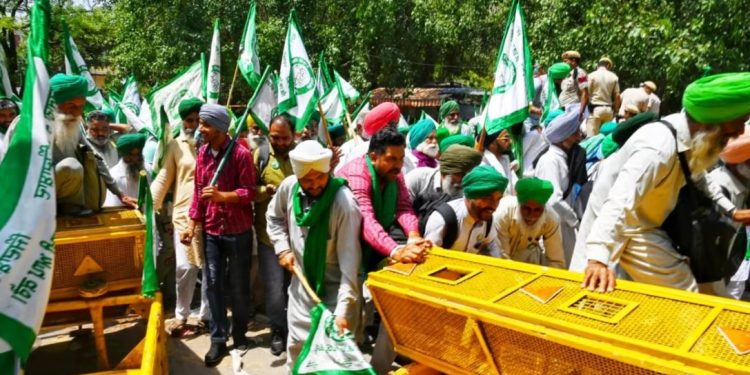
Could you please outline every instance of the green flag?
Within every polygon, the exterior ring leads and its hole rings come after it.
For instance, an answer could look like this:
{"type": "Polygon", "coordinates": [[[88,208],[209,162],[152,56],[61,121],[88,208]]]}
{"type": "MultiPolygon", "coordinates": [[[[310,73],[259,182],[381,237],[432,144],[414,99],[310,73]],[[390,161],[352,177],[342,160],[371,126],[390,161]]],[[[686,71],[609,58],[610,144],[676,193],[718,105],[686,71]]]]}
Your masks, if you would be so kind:
{"type": "Polygon", "coordinates": [[[531,54],[528,44],[524,16],[519,0],[513,0],[497,57],[494,76],[494,84],[488,104],[488,111],[485,125],[488,133],[492,134],[522,121],[528,117],[529,105],[533,98],[534,93],[533,78],[533,67],[531,59],[531,54]]]}
{"type": "Polygon", "coordinates": [[[341,87],[342,93],[345,99],[354,101],[360,97],[360,93],[348,82],[342,78],[338,72],[334,70],[335,79],[341,87]]]}
{"type": "Polygon", "coordinates": [[[335,317],[324,304],[320,303],[310,310],[311,322],[309,334],[294,365],[292,375],[372,375],[376,374],[355,343],[353,334],[347,330],[343,335],[339,334],[335,322],[335,317]]]}
{"type": "Polygon", "coordinates": [[[362,100],[352,113],[351,117],[354,122],[355,120],[361,111],[365,108],[369,111],[370,107],[369,102],[369,98],[371,97],[372,91],[369,91],[362,100]]]}
{"type": "Polygon", "coordinates": [[[219,20],[216,18],[214,25],[207,75],[206,84],[206,97],[207,103],[216,104],[218,103],[220,92],[220,76],[221,72],[220,65],[220,37],[219,32],[220,28],[219,20]]]}
{"type": "Polygon", "coordinates": [[[255,1],[251,1],[249,10],[244,30],[240,44],[238,63],[238,67],[245,79],[255,91],[261,81],[261,69],[259,59],[255,22],[256,8],[255,1]]]}
{"type": "Polygon", "coordinates": [[[268,134],[270,123],[276,113],[277,107],[277,97],[278,79],[268,66],[267,66],[260,80],[260,84],[249,103],[249,114],[260,128],[264,134],[268,134]]]}
{"type": "Polygon", "coordinates": [[[131,109],[135,114],[139,113],[141,105],[141,99],[137,84],[135,77],[131,74],[127,79],[125,85],[122,97],[120,103],[125,106],[131,109]]]}
{"type": "Polygon", "coordinates": [[[141,172],[139,183],[139,189],[138,204],[143,210],[146,221],[146,234],[144,252],[144,261],[141,292],[144,297],[153,298],[155,294],[159,289],[158,278],[156,272],[156,258],[158,251],[158,243],[155,238],[156,234],[154,210],[153,207],[153,200],[149,186],[148,179],[145,172],[141,172]]]}
{"type": "Polygon", "coordinates": [[[49,96],[49,77],[46,67],[47,29],[50,18],[49,0],[36,0],[30,14],[30,34],[27,46],[27,60],[22,111],[5,156],[0,164],[0,174],[13,183],[0,183],[0,243],[3,249],[3,255],[0,259],[0,374],[16,374],[27,360],[42,322],[50,291],[53,274],[56,200],[50,129],[47,125],[53,120],[45,118],[46,109],[49,96]]]}
{"type": "Polygon", "coordinates": [[[345,118],[347,109],[345,100],[342,89],[338,81],[335,81],[326,94],[321,100],[321,106],[326,118],[330,123],[337,124],[342,124],[345,118]]]}
{"type": "Polygon", "coordinates": [[[289,17],[289,24],[284,47],[282,51],[282,57],[278,89],[278,107],[279,113],[287,113],[294,123],[298,132],[303,130],[309,121],[317,106],[319,97],[316,87],[316,81],[312,67],[302,39],[302,35],[298,28],[296,13],[293,9],[289,17]]]}
{"type": "Polygon", "coordinates": [[[167,121],[170,127],[176,126],[181,124],[181,119],[178,108],[181,101],[191,97],[195,97],[203,100],[202,92],[203,84],[203,73],[202,64],[200,61],[195,63],[177,75],[165,84],[156,88],[149,94],[148,99],[150,106],[151,119],[148,123],[152,128],[153,132],[157,135],[162,134],[159,125],[163,123],[159,109],[163,108],[167,116],[167,121]]]}
{"type": "Polygon", "coordinates": [[[73,75],[79,75],[83,77],[88,81],[87,106],[89,111],[95,109],[101,109],[104,102],[104,99],[95,83],[92,76],[73,39],[69,33],[67,24],[63,21],[62,25],[63,29],[63,36],[65,55],[64,63],[65,63],[66,74],[73,75]]]}
{"type": "Polygon", "coordinates": [[[325,58],[325,51],[322,51],[319,56],[318,62],[317,79],[317,83],[318,95],[321,97],[325,96],[329,89],[333,84],[333,82],[330,76],[330,71],[327,65],[325,58]]]}

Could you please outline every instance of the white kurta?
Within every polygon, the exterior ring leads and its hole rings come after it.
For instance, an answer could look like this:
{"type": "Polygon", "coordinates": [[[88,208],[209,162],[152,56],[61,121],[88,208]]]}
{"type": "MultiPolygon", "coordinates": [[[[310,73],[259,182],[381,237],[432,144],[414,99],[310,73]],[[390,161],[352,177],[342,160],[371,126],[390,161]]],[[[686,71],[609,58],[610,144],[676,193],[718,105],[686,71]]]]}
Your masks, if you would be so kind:
{"type": "MultiPolygon", "coordinates": [[[[456,214],[458,226],[457,237],[450,250],[455,250],[477,254],[478,253],[484,254],[496,257],[500,256],[496,230],[490,230],[486,236],[488,223],[484,221],[478,222],[468,214],[464,197],[448,202],[448,204],[456,214]]],[[[436,211],[431,214],[428,219],[425,228],[424,238],[430,241],[437,246],[443,247],[443,241],[446,231],[445,221],[440,213],[436,211]]]]}
{"type": "MultiPolygon", "coordinates": [[[[725,167],[715,168],[707,177],[713,184],[723,187],[730,194],[729,198],[737,208],[746,208],[746,204],[750,191],[747,185],[738,179],[730,170],[725,167]]],[[[744,260],[735,274],[731,277],[726,286],[726,292],[735,299],[740,299],[745,291],[745,287],[750,271],[750,261],[744,260]]],[[[743,225],[729,220],[737,229],[743,225]]],[[[750,227],[746,228],[750,231],[750,227]]]]}
{"type": "Polygon", "coordinates": [[[556,213],[548,207],[533,226],[527,225],[523,219],[517,197],[504,197],[495,213],[493,222],[499,242],[501,257],[517,261],[547,265],[558,268],[565,268],[565,263],[559,219],[556,213]],[[540,259],[543,252],[544,259],[540,259]]]}
{"type": "Polygon", "coordinates": [[[565,253],[565,263],[570,264],[576,241],[576,229],[578,225],[578,218],[569,201],[564,198],[564,194],[568,187],[570,182],[569,172],[567,162],[567,153],[562,149],[556,145],[550,145],[549,150],[541,156],[535,170],[536,177],[550,181],[554,188],[553,194],[548,202],[548,206],[552,208],[557,214],[560,220],[564,253],[565,253]]]}
{"type": "Polygon", "coordinates": [[[347,141],[341,146],[340,150],[341,154],[339,162],[334,170],[334,174],[338,173],[341,168],[349,162],[353,160],[357,159],[367,154],[369,146],[369,141],[364,141],[360,136],[355,136],[355,137],[347,141]]]}
{"type": "Polygon", "coordinates": [[[120,158],[115,145],[112,141],[108,141],[104,146],[100,146],[90,141],[89,142],[94,152],[95,152],[101,156],[107,166],[111,170],[119,162],[120,158]]]}
{"type": "Polygon", "coordinates": [[[492,167],[505,176],[509,181],[508,185],[504,193],[508,195],[514,195],[514,189],[517,178],[515,172],[511,168],[510,163],[510,157],[507,155],[502,155],[499,159],[491,152],[485,149],[481,165],[487,165],[492,167]]]}
{"type": "Polygon", "coordinates": [[[441,188],[441,175],[438,168],[421,167],[413,170],[409,173],[405,175],[405,182],[411,200],[413,203],[416,197],[439,191],[441,188]]]}
{"type": "MultiPolygon", "coordinates": [[[[133,178],[127,175],[127,164],[120,158],[120,161],[109,170],[110,174],[121,192],[130,197],[138,199],[139,190],[139,178],[133,178]]],[[[114,195],[111,191],[107,190],[107,193],[103,207],[120,207],[125,206],[118,197],[114,195]]],[[[150,168],[145,168],[147,172],[147,176],[150,176],[150,168]]]]}
{"type": "Polygon", "coordinates": [[[533,163],[547,147],[547,144],[541,132],[536,130],[531,130],[524,135],[523,142],[523,171],[524,177],[530,177],[535,175],[533,163]]]}
{"type": "MultiPolygon", "coordinates": [[[[668,236],[660,227],[674,208],[680,191],[685,182],[676,153],[690,150],[692,140],[685,115],[678,113],[663,118],[673,125],[677,133],[676,141],[669,129],[660,123],[648,124],[636,131],[621,149],[603,161],[582,221],[575,253],[570,269],[579,272],[584,271],[588,260],[595,260],[613,267],[618,261],[623,270],[635,281],[673,287],[690,291],[697,291],[697,285],[685,257],[675,251],[668,236]]],[[[722,201],[720,187],[706,181],[704,173],[703,178],[696,182],[697,187],[707,191],[711,197],[725,208],[733,205],[725,197],[722,201]]]]}
{"type": "MultiPolygon", "coordinates": [[[[337,317],[346,317],[350,327],[357,327],[356,299],[359,293],[358,273],[361,262],[362,252],[359,239],[362,219],[356,200],[348,187],[341,187],[337,193],[331,208],[325,272],[326,295],[321,299],[337,317]]],[[[289,176],[280,185],[270,203],[266,214],[268,234],[277,254],[289,249],[293,252],[296,266],[303,270],[304,244],[309,228],[298,226],[294,220],[293,205],[293,188],[297,181],[296,176],[289,176]]],[[[287,364],[293,364],[308,334],[311,322],[310,310],[315,305],[297,278],[293,278],[290,285],[287,317],[289,332],[287,344],[287,364]]],[[[300,189],[302,209],[307,211],[313,202],[300,189]]]]}

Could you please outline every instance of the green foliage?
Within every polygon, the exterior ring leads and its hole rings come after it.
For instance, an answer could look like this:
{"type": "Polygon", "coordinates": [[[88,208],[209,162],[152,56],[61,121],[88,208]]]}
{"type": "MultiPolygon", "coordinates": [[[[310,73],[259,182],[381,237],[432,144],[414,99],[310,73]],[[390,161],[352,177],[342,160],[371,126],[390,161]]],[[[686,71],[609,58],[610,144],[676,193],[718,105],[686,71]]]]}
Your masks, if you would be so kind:
{"type": "MultiPolygon", "coordinates": [[[[313,62],[324,49],[330,65],[362,91],[379,86],[406,87],[435,82],[453,81],[485,89],[491,88],[493,67],[511,0],[258,0],[256,20],[261,63],[278,70],[290,9],[297,10],[308,52],[313,62]]],[[[750,2],[745,0],[659,0],[623,1],[595,0],[584,2],[556,0],[523,0],[533,58],[546,65],[559,61],[562,51],[576,49],[583,54],[583,68],[592,71],[600,55],[612,57],[623,89],[645,80],[656,81],[665,111],[679,108],[681,94],[687,84],[701,75],[704,66],[710,65],[714,72],[750,70],[750,30],[746,26],[750,20],[750,2]]],[[[165,81],[209,51],[213,18],[221,18],[223,103],[231,83],[249,0],[100,0],[94,11],[85,11],[72,5],[70,0],[55,1],[55,21],[52,32],[52,68],[61,69],[62,47],[59,43],[59,17],[64,14],[82,54],[91,66],[109,66],[114,73],[113,83],[133,72],[146,91],[159,82],[165,81]]],[[[0,30],[22,30],[28,27],[23,20],[9,16],[10,8],[17,2],[0,0],[0,30]]],[[[239,103],[248,99],[252,92],[240,77],[235,86],[233,102],[239,103]]],[[[6,31],[4,46],[9,53],[9,37],[6,31]]]]}

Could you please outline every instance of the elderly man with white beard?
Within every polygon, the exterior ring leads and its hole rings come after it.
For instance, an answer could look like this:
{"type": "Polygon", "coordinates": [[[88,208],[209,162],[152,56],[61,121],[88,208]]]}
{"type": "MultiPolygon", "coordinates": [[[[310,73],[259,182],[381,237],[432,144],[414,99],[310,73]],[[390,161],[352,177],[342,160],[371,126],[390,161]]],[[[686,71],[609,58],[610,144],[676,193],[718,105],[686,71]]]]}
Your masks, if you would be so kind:
{"type": "Polygon", "coordinates": [[[423,203],[428,203],[443,194],[449,195],[451,200],[460,198],[463,194],[461,184],[464,175],[480,164],[482,159],[482,154],[472,148],[462,145],[452,145],[440,155],[440,165],[436,168],[423,167],[414,169],[405,176],[405,182],[416,212],[423,203]]]}
{"type": "MultiPolygon", "coordinates": [[[[119,136],[116,145],[116,150],[121,159],[110,170],[111,175],[115,181],[120,191],[129,196],[137,196],[139,188],[140,172],[145,171],[150,175],[151,169],[145,166],[142,151],[146,141],[146,135],[138,133],[132,133],[119,136]]],[[[123,206],[122,202],[109,191],[103,207],[118,207],[123,206]]]]}
{"type": "MultiPolygon", "coordinates": [[[[675,134],[666,124],[656,123],[645,125],[635,132],[617,152],[603,161],[583,218],[571,270],[585,273],[583,286],[592,291],[607,292],[614,290],[615,284],[614,266],[618,264],[635,281],[677,288],[689,291],[698,291],[698,285],[686,258],[675,250],[671,240],[661,226],[676,205],[680,189],[686,184],[677,153],[684,153],[696,186],[713,197],[721,194],[721,188],[705,179],[705,170],[717,162],[720,152],[729,139],[742,135],[745,123],[750,117],[750,73],[728,73],[701,78],[688,86],[683,97],[683,111],[663,118],[674,128],[675,134]]],[[[726,202],[725,210],[734,208],[732,202],[726,202]]]]}
{"type": "Polygon", "coordinates": [[[56,193],[59,209],[63,214],[86,215],[101,209],[105,199],[105,188],[122,201],[125,205],[133,208],[137,208],[137,200],[121,192],[102,158],[90,149],[83,139],[80,126],[84,106],[86,102],[87,82],[83,77],[63,74],[58,74],[50,79],[51,96],[55,103],[55,108],[53,128],[54,138],[52,159],[55,170],[56,193]],[[96,173],[87,173],[86,168],[96,168],[96,173]]]}
{"type": "Polygon", "coordinates": [[[100,155],[110,170],[119,162],[119,156],[111,135],[110,121],[107,114],[102,111],[95,110],[86,115],[87,129],[86,139],[94,151],[100,155]]]}

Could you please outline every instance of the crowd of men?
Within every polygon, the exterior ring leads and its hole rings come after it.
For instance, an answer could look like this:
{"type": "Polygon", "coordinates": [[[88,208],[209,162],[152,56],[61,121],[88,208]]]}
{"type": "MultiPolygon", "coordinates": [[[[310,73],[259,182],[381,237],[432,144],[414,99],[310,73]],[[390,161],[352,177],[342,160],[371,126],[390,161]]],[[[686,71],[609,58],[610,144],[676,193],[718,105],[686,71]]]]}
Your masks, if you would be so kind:
{"type": "MultiPolygon", "coordinates": [[[[287,352],[287,363],[292,366],[308,336],[314,299],[303,289],[302,276],[336,317],[336,328],[353,332],[360,344],[374,343],[372,362],[377,373],[387,373],[396,357],[390,341],[373,316],[372,302],[364,282],[367,274],[391,262],[423,263],[433,246],[582,272],[586,289],[612,292],[618,278],[741,299],[750,269],[750,256],[722,280],[697,280],[688,257],[678,251],[663,225],[679,202],[681,188],[693,185],[716,205],[726,221],[742,232],[750,220],[747,203],[750,180],[750,133],[744,133],[750,114],[750,73],[717,74],[696,80],[685,89],[681,111],[660,118],[656,84],[649,81],[621,92],[612,60],[604,56],[590,75],[580,67],[580,54],[571,50],[562,55],[563,62],[537,70],[535,98],[527,120],[492,133],[482,129],[482,118],[462,122],[459,103],[450,100],[440,107],[438,123],[429,118],[399,129],[400,108],[391,102],[362,110],[353,122],[349,141],[342,142],[343,127],[334,129],[339,146],[324,147],[316,140],[296,133],[294,124],[284,114],[273,118],[266,135],[252,125],[247,139],[235,148],[228,133],[231,118],[225,107],[188,98],[178,105],[183,125],[167,145],[159,171],[150,183],[155,205],[172,224],[173,232],[159,231],[163,249],[173,247],[175,263],[162,265],[175,270],[176,306],[170,331],[181,332],[187,325],[198,277],[202,276],[198,320],[210,332],[211,346],[204,364],[215,367],[227,353],[228,340],[237,350],[246,350],[250,299],[250,269],[256,250],[266,314],[271,322],[271,351],[275,356],[287,352]],[[222,160],[226,161],[215,183],[211,182],[222,160]],[[231,305],[231,323],[226,315],[231,305]]],[[[94,111],[86,114],[84,131],[81,126],[87,88],[84,78],[59,74],[50,79],[55,104],[53,161],[60,214],[85,215],[106,206],[136,207],[139,173],[150,170],[154,157],[147,136],[114,124],[109,113],[94,111]]],[[[0,100],[0,129],[9,143],[18,109],[10,100],[0,100]]]]}

